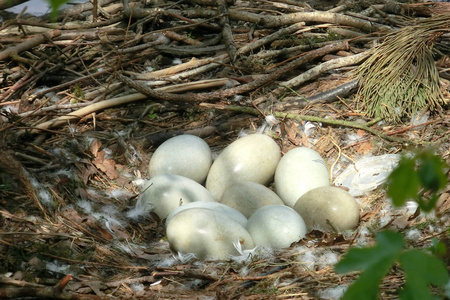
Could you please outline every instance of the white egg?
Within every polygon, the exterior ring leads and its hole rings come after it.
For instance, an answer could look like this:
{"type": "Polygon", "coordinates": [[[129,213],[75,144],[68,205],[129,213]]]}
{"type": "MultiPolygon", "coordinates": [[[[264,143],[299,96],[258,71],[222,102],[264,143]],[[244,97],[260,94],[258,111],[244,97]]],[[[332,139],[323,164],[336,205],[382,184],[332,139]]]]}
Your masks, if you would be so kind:
{"type": "Polygon", "coordinates": [[[243,226],[223,213],[214,210],[201,208],[192,208],[180,212],[173,216],[166,229],[167,237],[172,250],[186,254],[193,253],[198,259],[227,259],[231,256],[237,256],[239,253],[233,243],[240,243],[243,250],[254,248],[254,243],[251,236],[243,226]]]}
{"type": "Polygon", "coordinates": [[[219,200],[227,186],[234,182],[251,181],[266,185],[270,182],[273,177],[276,167],[280,159],[280,149],[276,142],[266,135],[260,134],[253,134],[241,138],[233,142],[223,150],[211,166],[206,182],[206,187],[212,194],[215,199],[219,200]]]}
{"type": "Polygon", "coordinates": [[[236,182],[238,183],[233,183],[226,188],[219,202],[240,211],[245,217],[249,218],[257,209],[266,205],[277,204],[283,205],[284,204],[280,197],[267,187],[261,184],[253,182],[236,182]]]}
{"type": "Polygon", "coordinates": [[[226,215],[237,222],[243,226],[245,226],[247,222],[247,218],[243,214],[237,210],[228,206],[217,202],[196,201],[194,202],[188,203],[178,207],[170,213],[166,220],[166,229],[168,224],[173,217],[175,215],[182,211],[189,209],[196,208],[201,208],[213,210],[226,215]]]}
{"type": "Polygon", "coordinates": [[[307,226],[308,230],[318,229],[324,231],[342,231],[355,228],[358,223],[360,214],[358,205],[354,198],[347,192],[341,188],[330,186],[325,186],[323,187],[319,187],[308,192],[299,198],[294,208],[303,218],[307,226]]]}
{"type": "Polygon", "coordinates": [[[194,180],[178,175],[161,175],[152,178],[146,185],[137,202],[135,207],[148,211],[152,210],[162,219],[166,218],[174,209],[184,204],[196,201],[214,201],[212,195],[204,187],[194,180]]]}
{"type": "Polygon", "coordinates": [[[277,167],[275,175],[275,188],[277,193],[287,206],[293,207],[298,199],[305,193],[317,187],[330,185],[329,179],[329,175],[326,163],[322,157],[314,150],[304,147],[299,147],[288,151],[281,159],[277,167]]]}
{"type": "Polygon", "coordinates": [[[169,139],[160,145],[156,150],[152,156],[149,165],[149,179],[159,175],[171,174],[183,176],[189,178],[198,182],[203,183],[208,173],[212,163],[212,154],[210,148],[206,142],[197,136],[189,135],[181,135],[169,139]]]}
{"type": "Polygon", "coordinates": [[[307,231],[305,223],[301,216],[293,209],[284,205],[269,205],[260,208],[250,217],[247,223],[246,228],[252,237],[256,246],[263,246],[270,247],[274,249],[279,249],[287,247],[305,237],[307,231]]]}

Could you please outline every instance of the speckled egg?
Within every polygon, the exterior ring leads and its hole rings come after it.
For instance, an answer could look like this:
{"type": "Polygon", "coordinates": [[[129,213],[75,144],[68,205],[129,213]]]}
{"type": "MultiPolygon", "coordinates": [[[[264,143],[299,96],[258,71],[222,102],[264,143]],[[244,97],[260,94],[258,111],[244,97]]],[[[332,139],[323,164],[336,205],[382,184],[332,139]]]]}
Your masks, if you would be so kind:
{"type": "Polygon", "coordinates": [[[189,178],[198,182],[203,183],[208,173],[212,163],[212,154],[210,148],[206,142],[197,136],[191,135],[181,135],[169,139],[160,145],[152,155],[149,165],[149,177],[152,178],[159,175],[171,174],[183,176],[189,178]]]}
{"type": "Polygon", "coordinates": [[[277,193],[286,205],[293,207],[298,199],[305,193],[317,187],[330,185],[329,179],[329,175],[326,163],[322,157],[314,150],[304,147],[299,147],[288,151],[281,159],[277,167],[275,175],[275,188],[277,193]]]}
{"type": "Polygon", "coordinates": [[[180,212],[173,216],[166,229],[167,238],[172,250],[186,254],[193,253],[198,259],[227,259],[231,256],[235,256],[240,255],[233,243],[240,243],[243,250],[254,248],[254,243],[252,238],[245,228],[240,224],[226,215],[214,210],[199,208],[192,208],[180,212]]]}
{"type": "Polygon", "coordinates": [[[278,195],[267,187],[261,184],[253,182],[237,182],[229,185],[225,190],[219,202],[240,211],[244,216],[248,218],[259,208],[267,205],[276,204],[284,205],[284,204],[278,195]]]}
{"type": "Polygon", "coordinates": [[[305,237],[307,230],[305,223],[301,216],[293,209],[284,205],[269,205],[260,208],[252,214],[247,223],[246,228],[252,237],[256,246],[260,245],[277,249],[285,248],[305,237]]]}
{"type": "Polygon", "coordinates": [[[280,149],[276,142],[266,135],[260,134],[252,134],[241,138],[233,142],[222,151],[212,165],[207,177],[206,183],[206,187],[211,193],[216,200],[220,199],[226,187],[235,182],[250,181],[262,184],[267,185],[273,177],[277,165],[280,159],[280,149]]]}
{"type": "Polygon", "coordinates": [[[324,231],[342,231],[355,228],[357,226],[359,219],[359,208],[357,203],[353,197],[346,191],[340,188],[331,186],[325,186],[316,188],[306,193],[300,197],[294,207],[294,208],[303,218],[307,226],[308,230],[318,229],[324,231]]]}
{"type": "Polygon", "coordinates": [[[170,213],[166,220],[166,228],[173,216],[180,212],[188,209],[197,208],[201,208],[213,210],[226,215],[237,222],[243,226],[245,226],[247,222],[247,219],[242,213],[235,209],[226,205],[216,202],[198,201],[188,203],[178,207],[170,213]]]}
{"type": "Polygon", "coordinates": [[[154,211],[161,219],[165,218],[176,208],[184,204],[196,201],[214,201],[212,196],[202,185],[191,179],[177,175],[161,175],[152,178],[146,185],[139,197],[135,207],[141,208],[145,211],[154,211]]]}

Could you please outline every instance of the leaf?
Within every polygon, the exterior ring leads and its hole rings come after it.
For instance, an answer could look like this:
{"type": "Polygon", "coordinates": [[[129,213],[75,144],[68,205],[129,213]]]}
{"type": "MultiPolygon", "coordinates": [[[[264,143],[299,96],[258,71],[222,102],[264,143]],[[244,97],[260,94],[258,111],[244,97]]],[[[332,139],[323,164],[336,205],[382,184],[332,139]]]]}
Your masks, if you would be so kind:
{"type": "Polygon", "coordinates": [[[421,184],[425,188],[433,192],[436,192],[441,189],[445,187],[447,183],[447,178],[444,171],[445,163],[437,156],[435,156],[431,150],[427,150],[422,152],[418,157],[421,161],[418,171],[418,176],[421,184]]]}
{"type": "Polygon", "coordinates": [[[351,248],[346,255],[335,267],[336,273],[343,273],[351,271],[360,270],[364,271],[344,295],[343,299],[377,299],[379,290],[378,286],[380,282],[390,269],[403,249],[403,237],[398,233],[387,231],[378,233],[376,239],[378,245],[368,248],[351,248]]]}
{"type": "Polygon", "coordinates": [[[401,206],[405,204],[407,200],[416,198],[417,194],[419,190],[419,186],[420,182],[416,171],[415,170],[415,162],[413,159],[402,157],[398,165],[391,173],[388,178],[387,183],[387,195],[391,198],[394,205],[397,206],[401,206]]]}
{"type": "Polygon", "coordinates": [[[441,241],[436,238],[432,238],[431,240],[432,244],[430,248],[429,249],[432,253],[434,255],[440,257],[445,256],[447,252],[447,247],[446,247],[444,242],[441,241]]]}
{"type": "Polygon", "coordinates": [[[51,12],[52,20],[56,22],[57,12],[60,7],[61,6],[69,1],[70,0],[47,0],[47,1],[50,5],[52,9],[52,14],[51,12]]]}
{"type": "Polygon", "coordinates": [[[448,283],[449,277],[445,265],[442,261],[435,257],[422,251],[416,250],[411,250],[403,253],[399,256],[399,261],[406,274],[406,281],[404,290],[401,293],[401,299],[416,300],[414,299],[421,300],[435,299],[435,297],[430,293],[428,285],[433,284],[437,286],[444,286],[448,283]]]}

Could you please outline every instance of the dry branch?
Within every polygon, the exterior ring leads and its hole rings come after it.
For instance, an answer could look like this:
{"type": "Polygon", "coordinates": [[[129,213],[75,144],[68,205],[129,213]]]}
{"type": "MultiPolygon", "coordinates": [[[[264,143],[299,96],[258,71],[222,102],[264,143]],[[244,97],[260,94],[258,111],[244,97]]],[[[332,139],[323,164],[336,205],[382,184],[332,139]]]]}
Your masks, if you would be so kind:
{"type": "MultiPolygon", "coordinates": [[[[318,11],[314,12],[304,12],[285,14],[280,16],[262,15],[234,9],[230,8],[229,11],[229,18],[236,20],[249,22],[271,28],[289,25],[300,22],[306,22],[329,23],[354,27],[368,32],[383,31],[392,31],[391,27],[385,25],[374,23],[368,21],[337,13],[322,12],[318,11]]],[[[209,18],[214,16],[216,12],[213,10],[187,10],[183,12],[188,18],[203,17],[209,18]]]]}
{"type": "Polygon", "coordinates": [[[49,32],[38,36],[29,40],[23,42],[13,47],[10,47],[0,52],[0,61],[4,60],[15,54],[19,54],[22,52],[30,49],[44,43],[48,39],[53,39],[61,34],[61,30],[53,30],[49,32]]]}
{"type": "Polygon", "coordinates": [[[365,52],[349,56],[335,59],[322,63],[315,67],[310,69],[302,74],[287,81],[279,84],[280,87],[272,91],[272,92],[275,97],[279,97],[283,93],[290,89],[297,87],[301,84],[309,80],[313,79],[321,74],[328,71],[346,66],[354,65],[359,63],[367,57],[370,53],[365,52]]]}

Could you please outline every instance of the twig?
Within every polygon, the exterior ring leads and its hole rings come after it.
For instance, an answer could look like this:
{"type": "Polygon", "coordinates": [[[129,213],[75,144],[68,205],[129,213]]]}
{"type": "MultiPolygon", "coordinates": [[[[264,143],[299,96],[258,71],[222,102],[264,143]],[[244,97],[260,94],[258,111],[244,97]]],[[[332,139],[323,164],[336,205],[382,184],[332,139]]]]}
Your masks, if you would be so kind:
{"type": "Polygon", "coordinates": [[[8,151],[2,150],[0,153],[0,168],[4,171],[12,176],[21,183],[27,196],[32,199],[37,208],[41,211],[44,216],[47,217],[47,212],[41,203],[37,195],[35,190],[27,176],[24,168],[8,151]]]}
{"type": "Polygon", "coordinates": [[[310,61],[318,57],[320,57],[328,53],[349,48],[347,42],[341,42],[322,47],[322,48],[311,51],[305,54],[299,58],[280,68],[270,74],[266,75],[251,82],[240,86],[222,91],[207,93],[191,94],[177,95],[156,91],[141,85],[130,79],[118,73],[117,76],[121,81],[134,88],[140,92],[150,97],[165,101],[174,101],[197,102],[211,101],[225,98],[239,94],[248,92],[272,82],[289,72],[310,61]]]}
{"type": "Polygon", "coordinates": [[[4,60],[14,54],[18,54],[22,52],[30,49],[43,43],[48,39],[52,39],[60,35],[62,31],[58,30],[53,30],[49,32],[38,36],[29,40],[23,42],[13,47],[10,47],[0,52],[0,61],[4,60]]]}
{"type": "Polygon", "coordinates": [[[53,120],[45,122],[36,126],[30,133],[37,133],[41,129],[46,129],[60,125],[72,119],[77,119],[89,114],[109,107],[121,105],[144,99],[147,97],[154,98],[163,101],[176,101],[189,102],[193,103],[217,100],[225,98],[238,94],[248,92],[272,82],[292,70],[316,58],[324,55],[330,52],[347,49],[349,44],[341,42],[323,47],[309,52],[304,55],[272,73],[255,80],[250,83],[220,91],[207,93],[200,93],[196,94],[190,93],[181,95],[169,93],[151,89],[136,82],[117,72],[117,78],[129,86],[132,87],[141,93],[117,98],[104,101],[94,104],[53,120]]]}
{"type": "MultiPolygon", "coordinates": [[[[278,118],[286,118],[295,120],[299,122],[304,121],[318,122],[331,125],[348,127],[353,128],[361,129],[371,133],[379,137],[388,141],[403,144],[425,144],[425,141],[414,141],[390,136],[383,133],[379,131],[369,127],[365,125],[354,122],[341,120],[336,120],[312,116],[301,115],[297,114],[280,112],[276,111],[272,111],[271,114],[278,118]]],[[[244,107],[233,105],[224,105],[220,104],[218,105],[207,103],[200,103],[199,107],[214,109],[219,109],[223,110],[236,111],[249,114],[256,115],[260,115],[260,112],[254,108],[244,107]]]]}
{"type": "MultiPolygon", "coordinates": [[[[300,22],[307,22],[330,23],[355,27],[363,30],[367,32],[382,31],[390,31],[393,29],[388,26],[359,19],[349,16],[337,13],[323,12],[318,11],[312,12],[304,12],[285,14],[280,16],[262,15],[254,13],[251,13],[235,9],[229,9],[229,18],[236,20],[245,21],[261,25],[267,27],[277,27],[284,26],[300,22]]],[[[214,10],[205,10],[185,10],[184,12],[185,16],[192,17],[199,17],[199,15],[206,17],[210,17],[214,16],[215,12],[214,10]]]]}
{"type": "Polygon", "coordinates": [[[236,53],[237,49],[235,44],[234,41],[229,20],[228,13],[228,9],[227,5],[226,0],[218,0],[217,3],[217,10],[220,17],[219,19],[220,24],[222,27],[222,33],[223,41],[224,43],[231,62],[234,62],[236,58],[236,53]]]}
{"type": "Polygon", "coordinates": [[[281,87],[271,92],[276,98],[286,91],[286,87],[293,88],[298,86],[303,83],[316,77],[321,74],[330,70],[359,63],[369,55],[367,51],[361,53],[350,56],[334,59],[323,63],[313,68],[312,68],[298,76],[291,79],[290,80],[280,84],[281,87]]]}

